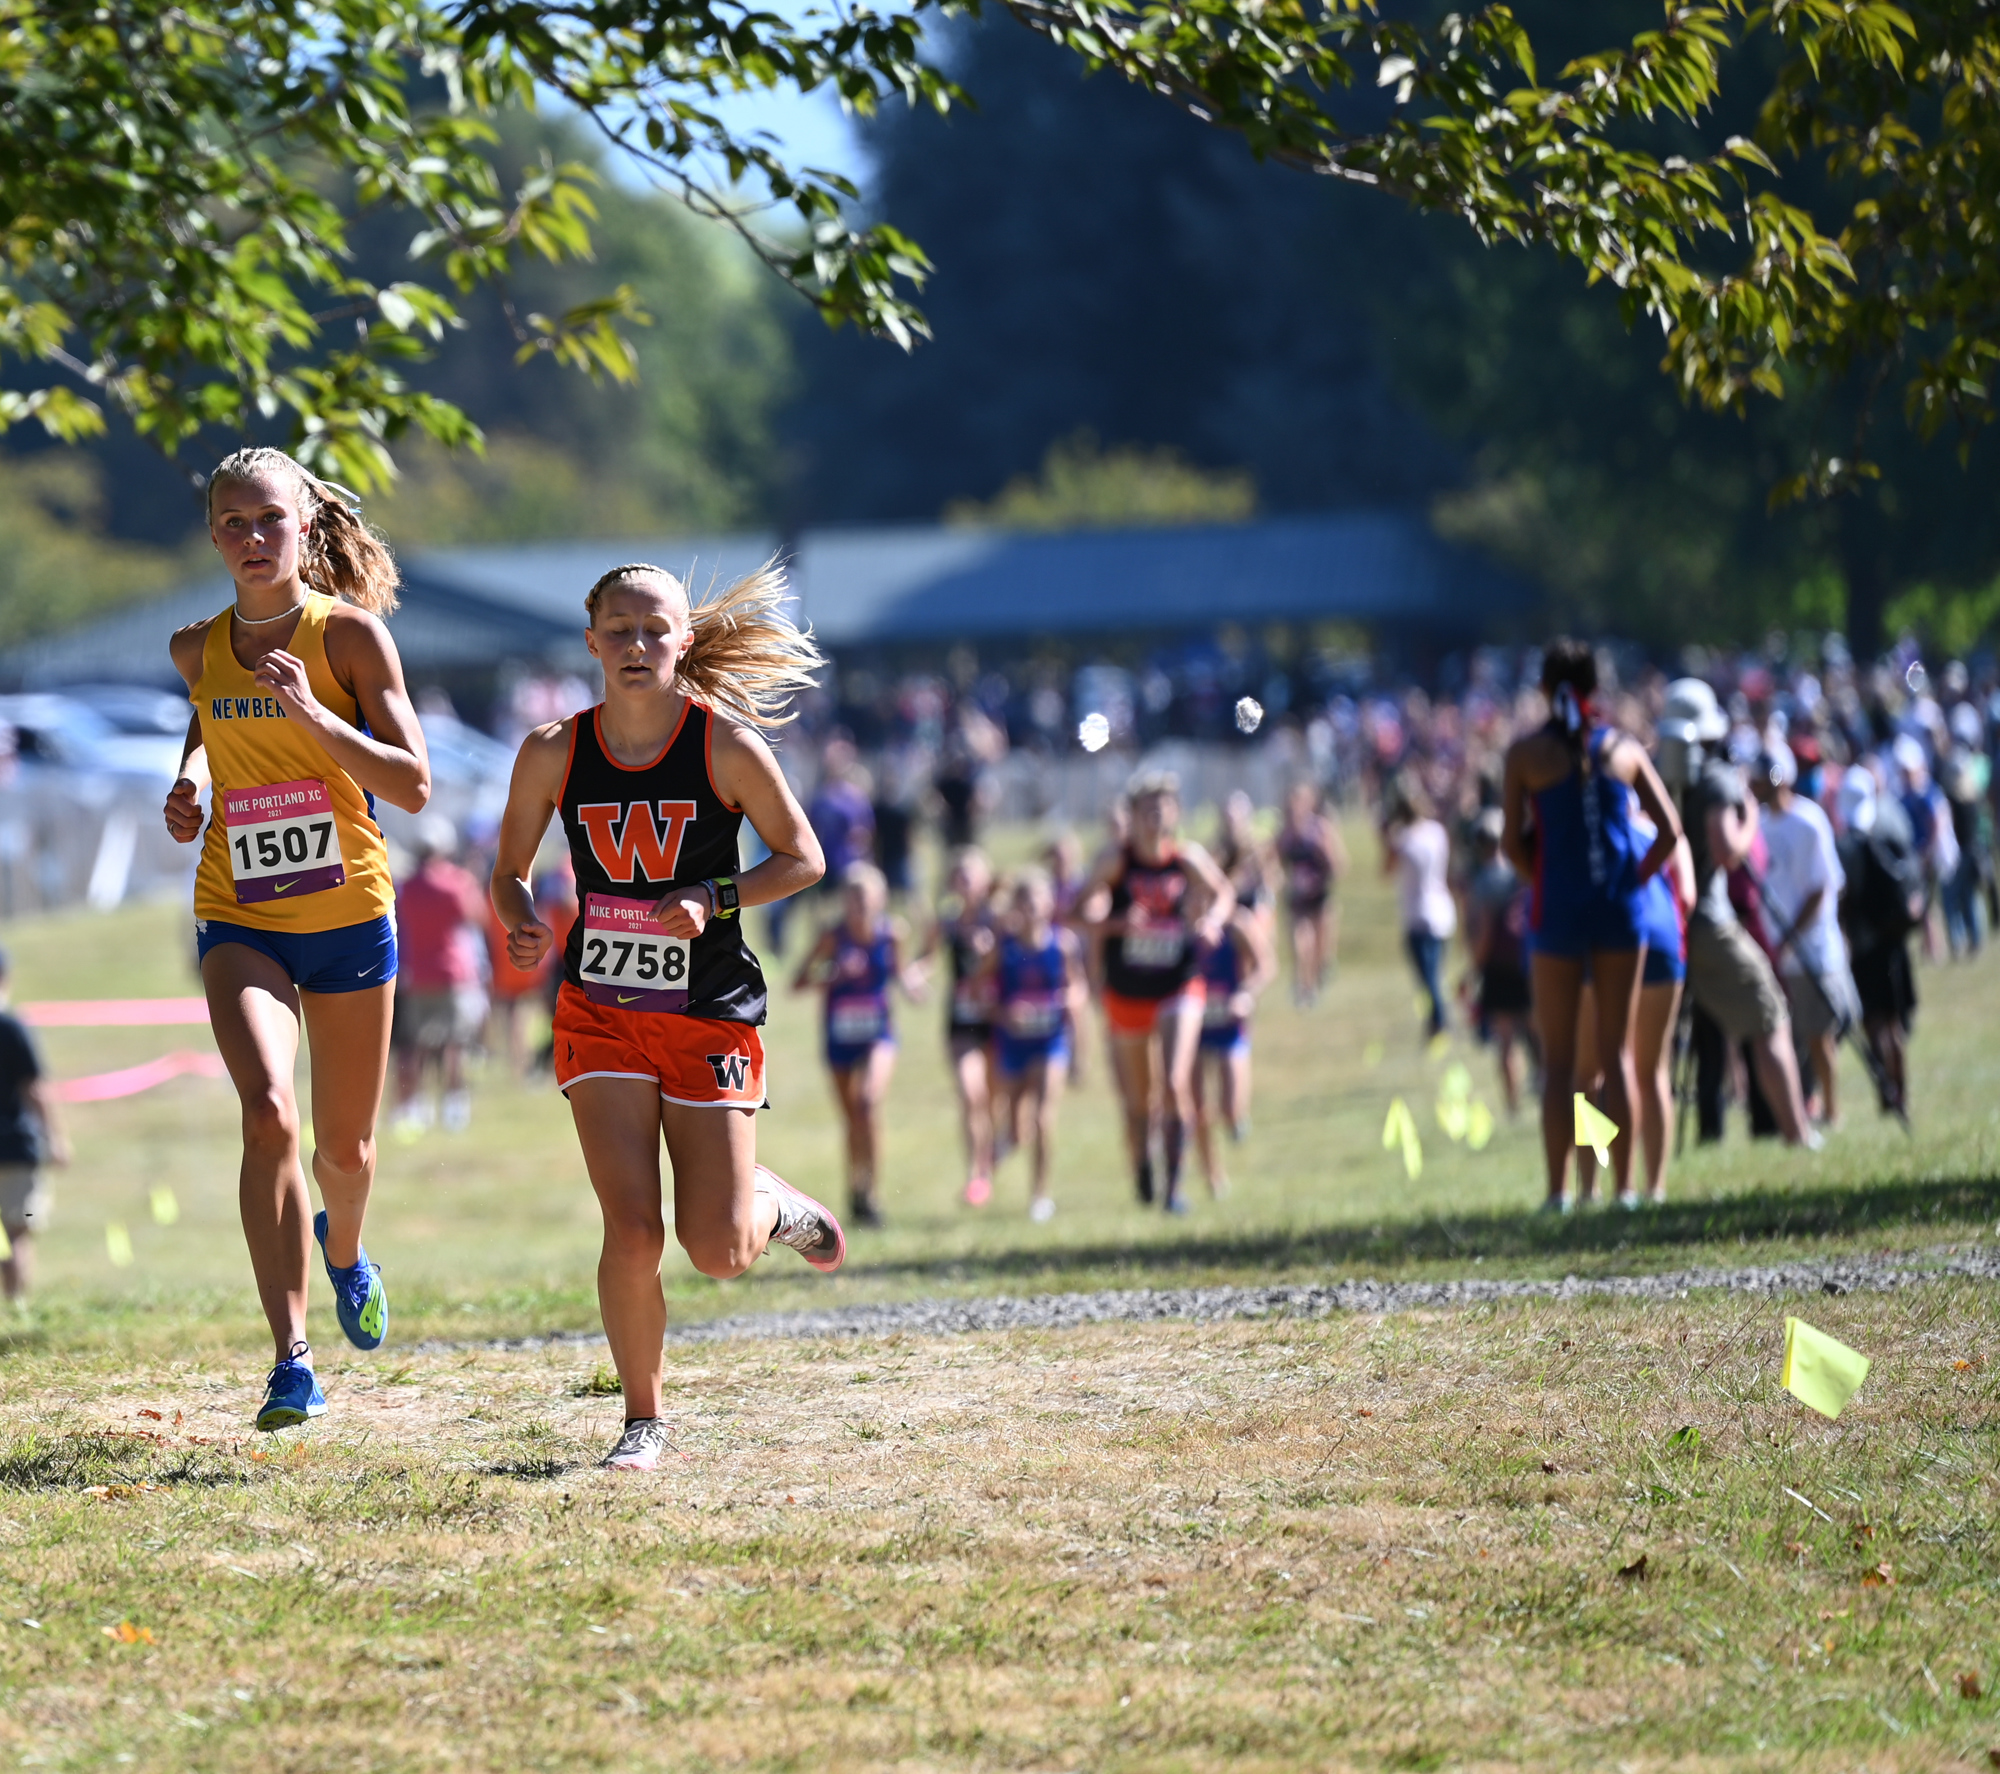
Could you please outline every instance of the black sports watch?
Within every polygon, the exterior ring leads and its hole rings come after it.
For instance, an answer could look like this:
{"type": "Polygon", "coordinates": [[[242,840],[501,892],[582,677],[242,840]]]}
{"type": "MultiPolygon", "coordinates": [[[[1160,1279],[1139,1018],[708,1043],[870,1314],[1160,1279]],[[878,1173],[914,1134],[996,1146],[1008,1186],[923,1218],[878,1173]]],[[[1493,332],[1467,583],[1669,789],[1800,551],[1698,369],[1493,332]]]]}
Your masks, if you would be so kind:
{"type": "Polygon", "coordinates": [[[740,905],[740,897],[736,881],[731,877],[719,877],[708,880],[705,884],[711,899],[713,918],[728,919],[737,915],[740,905]]]}

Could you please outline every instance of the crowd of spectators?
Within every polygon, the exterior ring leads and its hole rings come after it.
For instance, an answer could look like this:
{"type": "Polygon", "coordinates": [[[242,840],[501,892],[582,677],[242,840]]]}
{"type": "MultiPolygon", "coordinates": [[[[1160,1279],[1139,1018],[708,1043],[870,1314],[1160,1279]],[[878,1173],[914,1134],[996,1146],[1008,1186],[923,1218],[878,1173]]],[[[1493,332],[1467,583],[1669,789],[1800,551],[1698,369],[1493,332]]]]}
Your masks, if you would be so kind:
{"type": "MultiPolygon", "coordinates": [[[[1535,650],[1488,648],[1445,663],[1450,694],[1376,684],[1358,656],[1326,651],[1278,663],[1257,646],[1224,638],[1165,652],[1141,667],[1024,665],[1004,672],[957,654],[939,670],[840,670],[806,703],[786,750],[836,882],[849,862],[871,859],[898,900],[913,890],[919,839],[928,831],[947,853],[975,841],[992,804],[995,765],[1023,751],[1052,768],[1079,754],[1079,728],[1095,714],[1114,756],[1172,737],[1270,751],[1284,781],[1379,821],[1401,889],[1403,923],[1433,1032],[1452,1019],[1444,962],[1453,933],[1516,974],[1495,837],[1505,748],[1545,719],[1535,650]],[[1259,714],[1248,733],[1238,709],[1247,696],[1259,714]]],[[[1803,981],[1856,981],[1900,1107],[1900,1039],[1915,1004],[1915,978],[1893,960],[1903,945],[1885,908],[1899,886],[1922,897],[1907,931],[1931,960],[1976,952],[1997,919],[1991,736],[2000,724],[2000,673],[1952,661],[1933,671],[1908,647],[1864,667],[1832,636],[1740,654],[1687,652],[1674,671],[1637,655],[1601,654],[1601,717],[1658,752],[1675,685],[1699,679],[1713,694],[1713,731],[1700,744],[1707,763],[1737,770],[1762,818],[1740,861],[1720,872],[1735,914],[1795,1003],[1803,981]]],[[[495,967],[485,922],[442,853],[406,884],[405,962],[411,1006],[402,1098],[408,1124],[465,1116],[459,1056],[489,998],[502,1021],[493,1038],[517,1069],[529,1063],[520,1006],[549,983],[513,981],[495,967]],[[436,1065],[443,1100],[429,1109],[423,1075],[436,1065]]],[[[1467,1010],[1499,1039],[1510,1100],[1517,1052],[1531,1048],[1529,1012],[1512,977],[1500,977],[1482,1011],[1477,969],[1459,989],[1467,1010]]],[[[1782,1123],[1745,1065],[1702,1030],[1702,1132],[1714,1136],[1731,1072],[1761,1131],[1782,1123]]],[[[1794,1016],[1806,1090],[1822,1117],[1837,1112],[1831,1046],[1840,1018],[1794,1016]]],[[[580,681],[529,679],[516,688],[499,722],[512,734],[590,698],[580,681]]],[[[782,905],[770,917],[775,948],[786,938],[782,905]]],[[[1318,962],[1309,957],[1302,997],[1317,989],[1318,962]]],[[[551,876],[547,892],[560,917],[564,883],[551,876]]]]}

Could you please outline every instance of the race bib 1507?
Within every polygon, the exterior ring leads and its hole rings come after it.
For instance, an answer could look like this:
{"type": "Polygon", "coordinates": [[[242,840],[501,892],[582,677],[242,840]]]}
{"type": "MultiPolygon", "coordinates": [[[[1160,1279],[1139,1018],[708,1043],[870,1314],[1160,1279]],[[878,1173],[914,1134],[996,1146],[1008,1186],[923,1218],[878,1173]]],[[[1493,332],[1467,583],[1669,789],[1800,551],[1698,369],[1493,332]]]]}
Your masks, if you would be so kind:
{"type": "Polygon", "coordinates": [[[314,779],[223,791],[223,810],[226,839],[239,904],[298,898],[344,884],[345,875],[334,810],[324,782],[314,779]]]}
{"type": "Polygon", "coordinates": [[[654,915],[658,902],[589,894],[583,916],[583,948],[579,974],[585,996],[597,1003],[629,1011],[684,1013],[689,1005],[689,941],[665,934],[654,915]]]}

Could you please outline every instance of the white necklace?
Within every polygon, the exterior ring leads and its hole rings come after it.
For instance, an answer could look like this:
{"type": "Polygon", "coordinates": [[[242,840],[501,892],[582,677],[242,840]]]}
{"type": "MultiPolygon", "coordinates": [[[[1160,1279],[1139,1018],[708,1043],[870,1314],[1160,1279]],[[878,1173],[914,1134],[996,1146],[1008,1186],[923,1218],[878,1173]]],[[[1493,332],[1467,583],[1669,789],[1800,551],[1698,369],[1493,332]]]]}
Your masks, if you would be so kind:
{"type": "Polygon", "coordinates": [[[253,619],[245,617],[241,614],[240,604],[234,605],[234,613],[237,620],[247,626],[259,626],[271,624],[296,614],[304,609],[304,601],[289,606],[277,614],[268,618],[253,619]]]}

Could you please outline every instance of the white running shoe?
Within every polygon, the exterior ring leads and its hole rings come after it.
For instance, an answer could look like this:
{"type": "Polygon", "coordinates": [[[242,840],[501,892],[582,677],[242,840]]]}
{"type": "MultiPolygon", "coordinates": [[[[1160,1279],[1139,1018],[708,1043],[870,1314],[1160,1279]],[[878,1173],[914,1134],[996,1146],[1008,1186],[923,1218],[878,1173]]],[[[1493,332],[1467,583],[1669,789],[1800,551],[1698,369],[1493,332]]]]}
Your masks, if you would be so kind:
{"type": "Polygon", "coordinates": [[[1054,1217],[1055,1204],[1052,1197],[1042,1196],[1031,1201],[1029,1211],[1031,1221],[1038,1224],[1045,1223],[1054,1217]]]}
{"type": "Polygon", "coordinates": [[[465,1131],[470,1127],[472,1116],[472,1104],[469,1092],[464,1089],[445,1093],[441,1107],[441,1120],[443,1128],[448,1131],[465,1131]]]}
{"type": "Polygon", "coordinates": [[[814,1268],[830,1273],[840,1267],[846,1255],[846,1240],[839,1220],[826,1206],[784,1181],[760,1163],[755,1169],[757,1192],[773,1197],[779,1212],[771,1240],[795,1249],[814,1268]]]}
{"type": "Polygon", "coordinates": [[[668,1444],[669,1432],[666,1420],[655,1417],[634,1420],[626,1423],[619,1441],[599,1464],[605,1469],[634,1471],[654,1471],[668,1444]]]}

